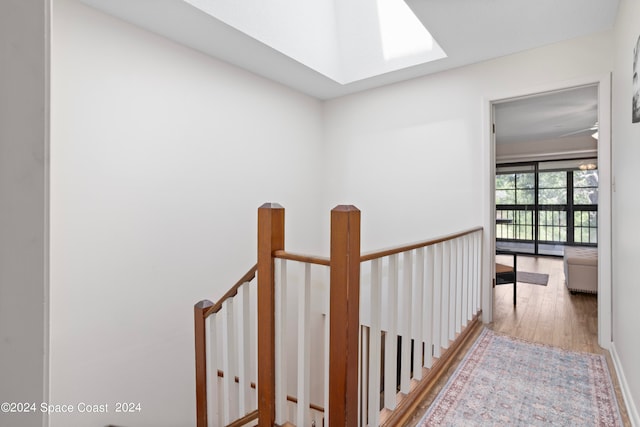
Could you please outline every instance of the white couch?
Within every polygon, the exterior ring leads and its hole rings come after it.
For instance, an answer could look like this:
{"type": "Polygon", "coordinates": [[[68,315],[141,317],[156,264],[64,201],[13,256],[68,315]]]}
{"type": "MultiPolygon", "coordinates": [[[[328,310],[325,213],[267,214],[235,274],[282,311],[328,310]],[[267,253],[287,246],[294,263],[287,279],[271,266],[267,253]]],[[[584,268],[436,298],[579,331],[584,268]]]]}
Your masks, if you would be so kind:
{"type": "Polygon", "coordinates": [[[564,266],[566,287],[572,292],[597,293],[598,283],[598,256],[596,248],[586,247],[574,247],[566,246],[564,250],[564,266]]]}

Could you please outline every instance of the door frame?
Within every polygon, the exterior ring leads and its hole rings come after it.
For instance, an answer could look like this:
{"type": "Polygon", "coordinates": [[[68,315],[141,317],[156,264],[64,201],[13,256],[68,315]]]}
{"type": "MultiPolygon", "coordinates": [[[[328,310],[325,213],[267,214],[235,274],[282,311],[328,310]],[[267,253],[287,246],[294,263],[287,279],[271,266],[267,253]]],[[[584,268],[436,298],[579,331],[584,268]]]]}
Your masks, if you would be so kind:
{"type": "Polygon", "coordinates": [[[487,96],[483,100],[483,148],[486,173],[484,179],[484,221],[485,233],[483,265],[483,322],[488,323],[493,320],[493,280],[495,273],[495,172],[496,165],[495,146],[495,136],[493,132],[494,114],[494,105],[500,103],[526,97],[585,86],[596,86],[598,90],[598,109],[599,135],[597,151],[598,155],[599,183],[598,230],[598,344],[609,351],[612,340],[612,262],[611,258],[612,248],[612,170],[611,147],[611,73],[607,74],[551,83],[536,87],[487,96]]]}

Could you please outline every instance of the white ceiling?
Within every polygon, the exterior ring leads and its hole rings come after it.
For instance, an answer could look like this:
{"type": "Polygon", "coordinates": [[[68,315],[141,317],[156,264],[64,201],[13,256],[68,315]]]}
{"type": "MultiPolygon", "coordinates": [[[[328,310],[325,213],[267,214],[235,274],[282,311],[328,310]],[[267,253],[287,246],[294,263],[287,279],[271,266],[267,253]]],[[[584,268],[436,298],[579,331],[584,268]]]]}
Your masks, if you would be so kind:
{"type": "MultiPolygon", "coordinates": [[[[183,0],[81,0],[88,4],[129,22],[220,59],[320,99],[328,99],[524,50],[588,34],[607,30],[612,27],[620,0],[405,0],[408,5],[446,53],[447,58],[391,71],[345,84],[341,84],[297,60],[243,32],[183,0]]],[[[358,32],[358,16],[351,10],[352,31],[358,32]]],[[[344,8],[345,0],[333,0],[332,8],[344,8]]],[[[297,25],[301,38],[305,27],[311,27],[312,16],[307,16],[310,25],[297,25]]],[[[195,3],[223,3],[223,0],[190,0],[195,3]]],[[[339,31],[336,40],[339,46],[345,39],[339,31]]],[[[248,13],[253,13],[253,9],[247,8],[248,13]]],[[[359,1],[359,7],[367,2],[359,1]]]]}
{"type": "Polygon", "coordinates": [[[587,86],[524,98],[497,104],[495,108],[496,144],[509,144],[550,140],[561,140],[568,137],[581,137],[589,138],[595,132],[594,125],[597,121],[598,107],[598,90],[596,86],[587,86]]]}

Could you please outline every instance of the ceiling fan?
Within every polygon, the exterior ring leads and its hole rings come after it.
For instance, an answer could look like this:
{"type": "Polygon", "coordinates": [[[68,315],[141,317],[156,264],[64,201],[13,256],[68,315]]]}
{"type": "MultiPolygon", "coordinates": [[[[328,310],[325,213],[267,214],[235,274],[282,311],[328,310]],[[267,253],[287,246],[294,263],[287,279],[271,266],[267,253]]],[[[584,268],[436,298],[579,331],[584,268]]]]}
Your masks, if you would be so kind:
{"type": "Polygon", "coordinates": [[[574,135],[587,132],[588,131],[590,131],[595,132],[591,135],[594,139],[598,139],[598,134],[599,124],[597,121],[590,127],[581,129],[560,135],[560,138],[574,135]]]}

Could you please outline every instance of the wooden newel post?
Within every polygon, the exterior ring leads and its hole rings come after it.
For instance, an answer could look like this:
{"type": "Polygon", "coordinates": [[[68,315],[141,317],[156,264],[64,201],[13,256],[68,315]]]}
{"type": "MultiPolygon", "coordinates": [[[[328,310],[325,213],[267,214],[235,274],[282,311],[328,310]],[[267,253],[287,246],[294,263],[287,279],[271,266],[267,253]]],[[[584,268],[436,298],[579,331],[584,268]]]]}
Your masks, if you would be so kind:
{"type": "Polygon", "coordinates": [[[195,344],[196,398],[196,422],[197,427],[207,427],[207,387],[206,350],[206,319],[203,313],[214,304],[208,300],[203,300],[194,305],[194,322],[195,344]]]}
{"type": "Polygon", "coordinates": [[[329,427],[357,426],[358,396],[358,352],[359,330],[360,264],[360,211],[354,206],[339,205],[331,211],[330,286],[330,334],[329,367],[329,427]]]}
{"type": "Polygon", "coordinates": [[[257,331],[258,341],[258,365],[257,380],[258,408],[259,414],[258,423],[259,427],[272,427],[275,422],[275,292],[273,252],[284,249],[284,208],[277,203],[267,203],[258,208],[258,288],[257,303],[258,327],[257,331]]]}

